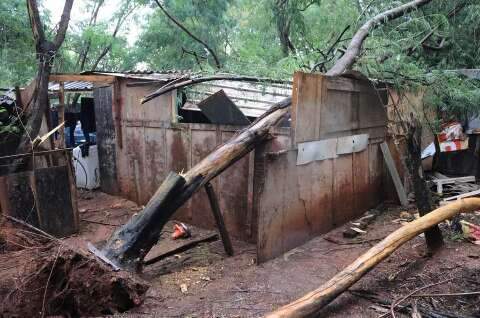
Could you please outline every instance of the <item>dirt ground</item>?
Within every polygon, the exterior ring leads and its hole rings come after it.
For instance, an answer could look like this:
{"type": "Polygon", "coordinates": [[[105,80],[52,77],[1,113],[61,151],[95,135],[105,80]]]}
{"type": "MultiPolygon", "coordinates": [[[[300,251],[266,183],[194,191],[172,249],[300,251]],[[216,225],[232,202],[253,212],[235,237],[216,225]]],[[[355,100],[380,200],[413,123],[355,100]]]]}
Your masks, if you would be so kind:
{"type": "MultiPolygon", "coordinates": [[[[355,240],[368,241],[362,244],[343,244],[353,242],[342,237],[343,227],[317,238],[276,259],[257,266],[255,260],[255,246],[234,240],[235,257],[226,257],[220,241],[205,244],[145,267],[142,277],[151,283],[147,298],[143,305],[130,311],[137,316],[186,317],[257,317],[294,299],[315,288],[327,280],[375,243],[375,239],[383,238],[401,225],[398,221],[401,209],[393,207],[388,209],[368,228],[368,232],[355,240]],[[338,243],[333,243],[324,237],[332,238],[338,243]]],[[[454,280],[421,291],[428,294],[478,291],[480,287],[480,246],[447,237],[446,246],[432,257],[426,256],[424,241],[420,236],[404,246],[352,287],[352,291],[360,291],[364,295],[372,294],[388,302],[396,300],[418,288],[452,278],[454,280]]],[[[142,208],[127,200],[107,195],[100,192],[83,192],[79,202],[82,222],[80,234],[67,240],[74,245],[81,246],[85,240],[97,243],[106,239],[117,225],[125,222],[129,216],[142,208]]],[[[474,317],[480,315],[479,295],[458,297],[427,297],[407,299],[402,305],[417,303],[419,308],[429,311],[474,317]]],[[[351,293],[346,293],[325,309],[322,316],[337,317],[375,317],[388,310],[377,303],[351,293]]],[[[169,238],[171,227],[167,226],[162,244],[168,249],[172,242],[169,238]]],[[[193,236],[208,233],[207,231],[192,227],[193,236]]],[[[480,223],[480,217],[468,220],[480,223]]],[[[444,225],[444,233],[451,234],[444,225]]]]}
{"type": "MultiPolygon", "coordinates": [[[[220,241],[205,243],[185,252],[167,258],[145,267],[141,276],[151,284],[144,303],[123,316],[148,317],[258,317],[311,291],[330,278],[383,237],[401,226],[399,216],[403,210],[397,207],[388,207],[368,228],[367,233],[353,240],[342,238],[343,227],[316,238],[278,258],[257,266],[255,246],[234,240],[235,257],[226,257],[220,241]]],[[[399,306],[414,306],[426,317],[480,317],[480,295],[448,296],[431,296],[439,293],[480,292],[480,246],[461,240],[451,232],[446,224],[441,225],[446,237],[446,246],[432,256],[426,255],[424,239],[419,236],[403,246],[388,259],[363,278],[322,312],[321,317],[378,317],[390,310],[387,304],[400,299],[414,290],[435,283],[439,284],[418,292],[422,296],[406,298],[399,306]]],[[[97,243],[106,239],[115,228],[141,209],[135,203],[99,192],[81,192],[79,203],[81,222],[80,234],[65,240],[71,244],[82,247],[86,241],[97,243]]],[[[171,224],[166,226],[162,248],[167,250],[180,243],[171,243],[171,224]]],[[[212,232],[192,227],[194,238],[212,232]]],[[[480,225],[480,215],[472,215],[468,219],[480,225]]],[[[396,317],[403,317],[397,311],[396,317]]]]}

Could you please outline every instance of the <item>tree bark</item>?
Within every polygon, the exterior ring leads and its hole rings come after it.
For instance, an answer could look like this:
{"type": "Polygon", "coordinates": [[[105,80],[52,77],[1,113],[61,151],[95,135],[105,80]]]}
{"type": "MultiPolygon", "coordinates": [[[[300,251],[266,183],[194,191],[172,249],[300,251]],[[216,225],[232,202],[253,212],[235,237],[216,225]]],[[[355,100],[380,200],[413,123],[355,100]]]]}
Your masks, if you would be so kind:
{"type": "Polygon", "coordinates": [[[328,75],[341,74],[348,70],[352,67],[359,55],[360,55],[363,43],[366,38],[371,31],[380,25],[402,16],[431,2],[433,0],[415,0],[400,6],[381,13],[369,20],[356,32],[349,45],[345,53],[326,74],[328,75]]]}
{"type": "MultiPolygon", "coordinates": [[[[431,194],[425,179],[421,161],[421,136],[422,132],[421,123],[412,115],[408,124],[407,139],[407,164],[412,180],[415,196],[415,202],[420,215],[423,216],[433,210],[431,194]]],[[[428,249],[432,252],[434,251],[443,245],[443,241],[442,234],[438,226],[434,226],[425,232],[425,237],[428,249]]]]}
{"type": "Polygon", "coordinates": [[[286,318],[309,317],[320,317],[320,310],[345,291],[378,264],[385,259],[401,246],[421,233],[426,231],[439,223],[451,218],[460,213],[471,212],[480,209],[480,198],[468,198],[439,208],[403,226],[389,235],[383,240],[358,258],[351,264],[317,289],[309,293],[295,301],[278,309],[271,313],[266,315],[266,318],[286,318]]]}
{"type": "Polygon", "coordinates": [[[32,142],[38,134],[41,126],[43,116],[48,106],[48,91],[49,77],[53,64],[54,59],[57,52],[64,40],[70,18],[70,14],[74,0],[66,0],[60,22],[59,21],[58,30],[52,42],[48,40],[45,35],[36,0],[27,0],[27,5],[33,36],[35,41],[38,64],[38,68],[36,82],[28,118],[23,135],[17,148],[17,153],[24,153],[32,150],[32,142]]]}

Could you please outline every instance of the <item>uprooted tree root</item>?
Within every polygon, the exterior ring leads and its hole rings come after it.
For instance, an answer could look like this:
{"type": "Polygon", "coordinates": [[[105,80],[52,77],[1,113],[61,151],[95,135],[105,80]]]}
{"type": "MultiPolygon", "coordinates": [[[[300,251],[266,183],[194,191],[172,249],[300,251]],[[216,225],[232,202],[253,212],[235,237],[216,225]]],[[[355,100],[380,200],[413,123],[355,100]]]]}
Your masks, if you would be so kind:
{"type": "Polygon", "coordinates": [[[146,283],[125,272],[115,272],[85,252],[74,250],[65,245],[60,241],[51,239],[39,233],[10,222],[4,222],[0,227],[0,317],[32,317],[54,315],[60,315],[68,317],[107,314],[123,312],[141,303],[148,287],[146,283]]]}

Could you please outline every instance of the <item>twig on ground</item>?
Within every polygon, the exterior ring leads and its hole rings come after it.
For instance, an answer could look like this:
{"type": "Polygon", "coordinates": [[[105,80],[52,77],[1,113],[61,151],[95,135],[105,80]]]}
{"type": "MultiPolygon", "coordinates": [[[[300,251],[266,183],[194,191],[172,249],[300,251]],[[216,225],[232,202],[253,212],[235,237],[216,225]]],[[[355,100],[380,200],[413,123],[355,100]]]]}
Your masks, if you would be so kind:
{"type": "Polygon", "coordinates": [[[114,224],[98,221],[91,220],[87,219],[81,219],[81,221],[85,221],[84,222],[96,224],[110,226],[117,227],[123,225],[121,224],[114,224]]]}
{"type": "Polygon", "coordinates": [[[45,302],[48,289],[48,286],[53,272],[58,258],[60,254],[62,247],[62,245],[59,245],[58,250],[51,268],[46,284],[43,296],[42,306],[42,310],[41,317],[43,318],[45,315],[45,302]]]}
{"type": "Polygon", "coordinates": [[[475,291],[471,292],[467,292],[451,293],[447,293],[429,294],[423,294],[413,295],[410,297],[459,297],[463,296],[480,295],[480,291],[475,291]]]}
{"type": "Polygon", "coordinates": [[[435,286],[443,284],[453,280],[455,278],[448,278],[450,279],[443,280],[439,282],[426,285],[411,292],[397,301],[393,301],[390,306],[390,312],[382,315],[378,318],[383,318],[389,316],[387,315],[391,315],[393,318],[397,317],[395,315],[395,308],[402,303],[402,302],[411,297],[415,294],[421,291],[429,288],[435,286]]]}

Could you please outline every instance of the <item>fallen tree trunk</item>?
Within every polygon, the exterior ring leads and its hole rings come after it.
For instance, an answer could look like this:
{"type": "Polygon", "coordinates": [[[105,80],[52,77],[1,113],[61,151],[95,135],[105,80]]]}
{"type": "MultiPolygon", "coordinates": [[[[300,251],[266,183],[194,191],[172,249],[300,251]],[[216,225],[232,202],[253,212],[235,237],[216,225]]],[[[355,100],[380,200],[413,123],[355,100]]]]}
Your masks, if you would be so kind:
{"type": "Polygon", "coordinates": [[[379,243],[358,258],[351,264],[317,289],[307,294],[301,298],[267,315],[266,318],[316,317],[320,311],[324,307],[345,291],[378,264],[385,259],[401,246],[419,234],[444,221],[451,218],[460,213],[471,212],[480,209],[480,198],[469,198],[441,207],[403,226],[392,233],[379,243]]]}
{"type": "Polygon", "coordinates": [[[288,98],[281,102],[247,128],[239,133],[214,151],[183,175],[179,175],[173,172],[168,176],[140,214],[133,218],[126,224],[113,233],[101,251],[108,259],[121,268],[138,269],[147,253],[158,240],[161,230],[177,209],[181,206],[201,187],[252,150],[261,142],[268,138],[270,129],[278,123],[288,111],[292,99],[288,98]]]}

